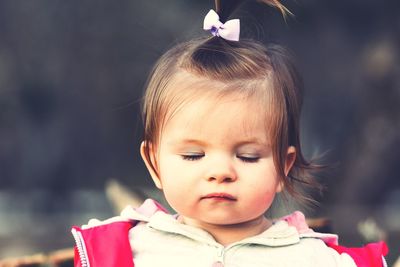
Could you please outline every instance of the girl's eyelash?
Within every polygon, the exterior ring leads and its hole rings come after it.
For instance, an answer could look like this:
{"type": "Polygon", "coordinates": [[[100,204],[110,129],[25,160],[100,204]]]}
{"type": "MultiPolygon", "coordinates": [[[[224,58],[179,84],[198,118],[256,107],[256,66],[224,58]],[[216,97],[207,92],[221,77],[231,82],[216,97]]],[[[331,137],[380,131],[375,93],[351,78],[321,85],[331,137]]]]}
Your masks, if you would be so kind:
{"type": "Polygon", "coordinates": [[[201,159],[204,155],[202,154],[189,154],[185,155],[181,155],[182,159],[184,160],[193,161],[201,159]]]}
{"type": "Polygon", "coordinates": [[[244,162],[249,163],[253,163],[258,162],[259,158],[260,157],[255,157],[241,156],[237,156],[237,158],[238,158],[244,162]]]}
{"type": "MultiPolygon", "coordinates": [[[[183,160],[192,161],[200,160],[203,156],[204,158],[204,154],[182,154],[181,156],[183,160]]],[[[242,161],[248,163],[253,163],[258,162],[259,158],[259,157],[240,156],[236,156],[242,161]]]]}

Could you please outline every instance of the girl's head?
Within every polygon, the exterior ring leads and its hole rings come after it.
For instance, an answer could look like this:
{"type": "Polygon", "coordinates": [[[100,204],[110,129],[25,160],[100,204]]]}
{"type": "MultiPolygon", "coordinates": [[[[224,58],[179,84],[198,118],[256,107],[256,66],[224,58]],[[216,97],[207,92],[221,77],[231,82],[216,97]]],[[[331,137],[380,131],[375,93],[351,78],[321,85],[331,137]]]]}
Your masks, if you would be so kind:
{"type": "MultiPolygon", "coordinates": [[[[200,99],[208,99],[216,105],[229,99],[236,98],[246,101],[257,103],[258,110],[249,116],[249,121],[254,117],[264,117],[266,134],[271,145],[275,168],[281,183],[287,192],[296,198],[302,200],[308,199],[298,192],[296,184],[313,185],[308,171],[311,167],[310,163],[306,161],[302,154],[299,135],[299,120],[302,101],[302,82],[289,55],[282,47],[275,45],[265,46],[252,40],[242,40],[238,42],[229,42],[217,37],[199,39],[175,46],[162,56],[154,68],[149,80],[143,104],[144,138],[143,154],[149,165],[150,169],[160,176],[157,159],[157,150],[163,135],[163,130],[170,120],[187,106],[200,99]],[[288,151],[291,151],[289,161],[293,161],[293,167],[288,169],[288,151]]],[[[218,131],[224,129],[214,129],[218,131]]]]}

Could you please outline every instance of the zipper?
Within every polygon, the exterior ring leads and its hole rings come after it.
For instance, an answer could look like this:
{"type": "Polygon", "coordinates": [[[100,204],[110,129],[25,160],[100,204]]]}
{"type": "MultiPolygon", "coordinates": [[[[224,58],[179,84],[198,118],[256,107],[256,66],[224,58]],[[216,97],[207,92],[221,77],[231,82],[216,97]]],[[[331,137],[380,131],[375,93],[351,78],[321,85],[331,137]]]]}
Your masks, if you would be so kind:
{"type": "Polygon", "coordinates": [[[225,250],[224,248],[220,248],[219,250],[218,248],[218,252],[217,255],[216,260],[212,265],[212,267],[224,267],[224,263],[223,265],[224,259],[224,254],[225,250]]]}
{"type": "Polygon", "coordinates": [[[90,262],[89,264],[88,256],[84,240],[82,235],[80,231],[77,231],[74,227],[71,231],[75,241],[78,252],[79,257],[81,265],[81,267],[90,267],[90,262]]]}
{"type": "Polygon", "coordinates": [[[386,260],[384,256],[382,256],[382,259],[383,267],[388,267],[386,260]]]}

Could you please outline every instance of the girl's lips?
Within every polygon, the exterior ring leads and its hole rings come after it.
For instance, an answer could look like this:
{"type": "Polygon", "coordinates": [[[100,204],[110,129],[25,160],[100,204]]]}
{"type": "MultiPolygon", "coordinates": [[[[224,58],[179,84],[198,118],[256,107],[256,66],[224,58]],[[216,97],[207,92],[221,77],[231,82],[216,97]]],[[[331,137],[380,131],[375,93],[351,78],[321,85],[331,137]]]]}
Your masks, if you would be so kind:
{"type": "Polygon", "coordinates": [[[202,197],[201,199],[212,199],[221,200],[236,201],[237,199],[233,196],[227,193],[211,193],[202,197]]]}

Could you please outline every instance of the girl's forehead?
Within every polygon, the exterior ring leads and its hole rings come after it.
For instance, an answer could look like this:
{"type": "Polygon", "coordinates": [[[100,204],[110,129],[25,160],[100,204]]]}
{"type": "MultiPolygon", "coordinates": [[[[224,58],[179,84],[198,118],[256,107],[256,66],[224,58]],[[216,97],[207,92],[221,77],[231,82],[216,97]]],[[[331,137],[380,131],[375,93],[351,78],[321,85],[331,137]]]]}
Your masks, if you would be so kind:
{"type": "Polygon", "coordinates": [[[210,138],[214,137],[229,138],[241,136],[239,137],[243,139],[265,139],[261,142],[267,142],[270,124],[269,116],[262,107],[262,104],[254,97],[244,97],[237,94],[218,98],[206,97],[200,97],[184,104],[168,119],[164,126],[164,134],[168,134],[172,133],[175,137],[193,138],[193,136],[210,138]]]}
{"type": "Polygon", "coordinates": [[[222,103],[235,101],[236,100],[253,102],[252,105],[257,101],[264,105],[271,106],[272,86],[270,79],[239,80],[218,80],[209,78],[199,75],[195,75],[186,71],[179,71],[173,76],[165,90],[165,99],[167,104],[165,108],[173,110],[175,108],[179,106],[185,105],[194,101],[202,101],[205,105],[210,103],[215,106],[222,103]]]}
{"type": "Polygon", "coordinates": [[[161,126],[159,133],[162,134],[167,129],[197,129],[199,132],[212,127],[229,131],[241,129],[247,132],[251,132],[253,127],[262,125],[264,131],[270,131],[273,119],[276,114],[270,91],[270,81],[266,80],[254,80],[220,81],[194,75],[185,71],[176,74],[170,81],[166,89],[163,101],[161,126]]]}

